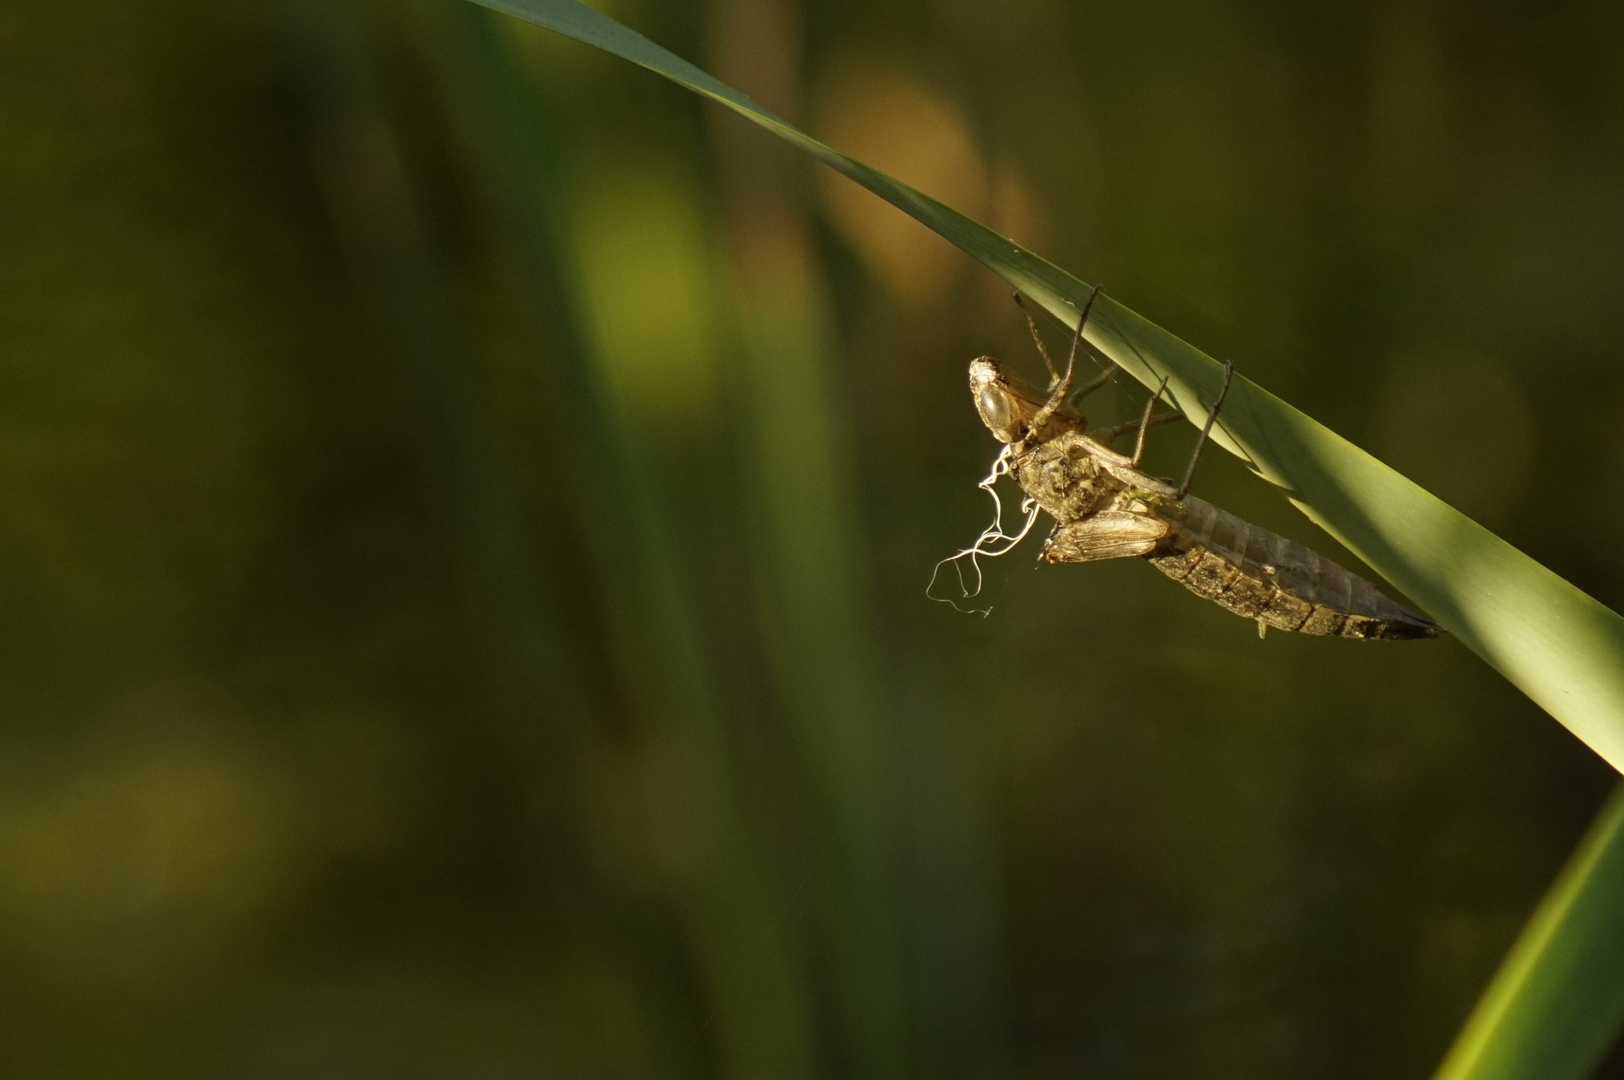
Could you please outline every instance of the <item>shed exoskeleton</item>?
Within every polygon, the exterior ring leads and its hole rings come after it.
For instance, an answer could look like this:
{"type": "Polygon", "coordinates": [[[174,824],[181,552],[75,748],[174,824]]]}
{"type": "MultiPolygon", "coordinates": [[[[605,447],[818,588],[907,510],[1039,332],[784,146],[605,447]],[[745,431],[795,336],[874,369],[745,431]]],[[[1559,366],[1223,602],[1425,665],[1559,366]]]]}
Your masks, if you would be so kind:
{"type": "MultiPolygon", "coordinates": [[[[1214,403],[1182,486],[1138,471],[1148,427],[1179,415],[1152,416],[1159,391],[1138,423],[1091,434],[1085,416],[1069,402],[1081,321],[1064,376],[1056,374],[1034,326],[1032,331],[1053,378],[1052,390],[1042,392],[989,357],[977,358],[969,367],[970,390],[981,420],[1006,447],[1007,471],[1031,500],[1056,522],[1040,554],[1049,563],[1084,562],[1140,556],[1191,591],[1257,623],[1260,635],[1269,627],[1303,633],[1365,639],[1408,639],[1437,636],[1439,629],[1429,618],[1389,599],[1367,581],[1307,548],[1186,494],[1196,461],[1223,399],[1214,403]],[[1139,436],[1133,454],[1118,453],[1109,443],[1136,428],[1139,436]]],[[[1110,373],[1079,393],[1083,397],[1109,377],[1110,373]]]]}

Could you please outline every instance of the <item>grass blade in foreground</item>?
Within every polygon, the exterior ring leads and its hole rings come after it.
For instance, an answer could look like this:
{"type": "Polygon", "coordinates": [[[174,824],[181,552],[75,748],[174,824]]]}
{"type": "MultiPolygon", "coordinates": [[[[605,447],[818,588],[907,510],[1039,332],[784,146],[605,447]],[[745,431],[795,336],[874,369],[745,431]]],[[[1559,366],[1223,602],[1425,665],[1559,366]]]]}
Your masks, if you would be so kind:
{"type": "Polygon", "coordinates": [[[1449,1052],[1434,1080],[1577,1080],[1588,1075],[1605,1052],[1624,1015],[1624,988],[1618,973],[1624,970],[1624,823],[1624,787],[1618,787],[1528,923],[1449,1052]]]}
{"type": "MultiPolygon", "coordinates": [[[[1254,384],[1237,376],[1213,439],[1244,459],[1259,475],[1284,489],[1289,499],[1619,770],[1624,772],[1624,619],[1360,449],[1254,384]]],[[[1090,289],[1073,276],[922,193],[813,139],[708,74],[578,0],[476,0],[484,4],[630,60],[731,108],[875,192],[971,255],[1071,326],[1090,289]]],[[[1102,294],[1087,327],[1088,341],[1149,387],[1168,375],[1169,389],[1185,412],[1201,421],[1221,375],[1216,361],[1102,294]]]]}

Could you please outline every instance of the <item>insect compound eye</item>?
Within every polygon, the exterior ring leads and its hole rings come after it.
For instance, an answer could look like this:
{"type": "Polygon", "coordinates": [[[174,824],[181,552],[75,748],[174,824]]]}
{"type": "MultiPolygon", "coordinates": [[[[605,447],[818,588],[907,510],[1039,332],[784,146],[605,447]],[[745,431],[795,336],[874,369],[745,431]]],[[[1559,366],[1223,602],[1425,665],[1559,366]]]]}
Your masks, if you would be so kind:
{"type": "Polygon", "coordinates": [[[1007,393],[995,385],[988,384],[981,387],[977,394],[977,406],[985,424],[996,434],[1006,442],[1013,435],[1012,428],[1014,418],[1007,393]]]}

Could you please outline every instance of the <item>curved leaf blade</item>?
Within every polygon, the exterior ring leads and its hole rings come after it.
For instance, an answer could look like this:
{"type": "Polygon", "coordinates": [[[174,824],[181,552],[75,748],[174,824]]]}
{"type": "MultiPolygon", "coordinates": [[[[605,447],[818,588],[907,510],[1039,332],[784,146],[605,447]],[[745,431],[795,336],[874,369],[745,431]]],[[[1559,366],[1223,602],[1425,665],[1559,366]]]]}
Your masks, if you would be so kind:
{"type": "Polygon", "coordinates": [[[1624,788],[1621,784],[1609,800],[1514,945],[1435,1076],[1435,1080],[1580,1080],[1594,1069],[1624,1017],[1624,917],[1624,788]]]}
{"type": "MultiPolygon", "coordinates": [[[[1242,377],[1235,379],[1213,438],[1286,493],[1296,505],[1620,771],[1624,771],[1624,618],[1324,426],[1242,377]]],[[[815,140],[707,73],[578,0],[474,0],[480,3],[620,56],[732,109],[864,186],[949,240],[1071,326],[1090,288],[1070,274],[919,191],[815,140]]],[[[1221,374],[1214,359],[1102,294],[1085,331],[1092,345],[1149,387],[1168,377],[1168,389],[1187,415],[1202,421],[1221,374]]]]}

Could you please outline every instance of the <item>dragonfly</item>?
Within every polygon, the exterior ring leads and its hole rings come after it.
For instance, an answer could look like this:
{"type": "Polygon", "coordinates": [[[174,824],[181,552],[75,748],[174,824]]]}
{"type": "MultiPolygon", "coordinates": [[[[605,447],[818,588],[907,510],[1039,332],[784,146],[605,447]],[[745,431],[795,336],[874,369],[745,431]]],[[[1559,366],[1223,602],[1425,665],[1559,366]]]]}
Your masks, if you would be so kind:
{"type": "Polygon", "coordinates": [[[1222,388],[1209,411],[1181,485],[1139,471],[1149,427],[1183,417],[1179,412],[1153,415],[1167,384],[1165,377],[1138,422],[1093,431],[1075,403],[1107,383],[1115,368],[1072,394],[1081,331],[1099,291],[1097,287],[1082,310],[1064,374],[1058,374],[1029,311],[1020,303],[1051,378],[1049,390],[1039,389],[987,355],[969,364],[969,386],[979,417],[1003,446],[983,486],[998,500],[992,486],[1003,476],[1012,477],[1025,494],[1026,524],[1016,537],[1003,534],[1001,506],[992,525],[972,547],[953,557],[1005,554],[1030,531],[1040,508],[1055,521],[1039,557],[1049,563],[1082,563],[1138,556],[1197,595],[1256,622],[1260,637],[1270,628],[1307,634],[1358,639],[1412,639],[1438,636],[1439,628],[1431,619],[1388,598],[1369,582],[1314,551],[1188,494],[1194,471],[1228,390],[1234,366],[1226,363],[1222,388]],[[1138,434],[1131,454],[1119,452],[1110,445],[1135,430],[1138,434]]]}

